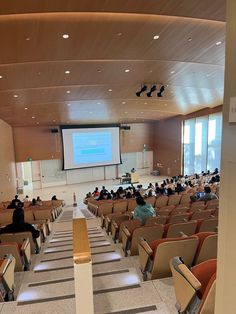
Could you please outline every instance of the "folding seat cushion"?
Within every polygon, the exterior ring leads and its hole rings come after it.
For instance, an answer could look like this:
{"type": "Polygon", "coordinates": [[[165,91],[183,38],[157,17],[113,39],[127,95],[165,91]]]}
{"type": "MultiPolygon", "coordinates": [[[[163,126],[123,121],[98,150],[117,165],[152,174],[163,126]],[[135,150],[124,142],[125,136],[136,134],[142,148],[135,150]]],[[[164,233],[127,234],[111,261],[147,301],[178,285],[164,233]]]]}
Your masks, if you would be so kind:
{"type": "Polygon", "coordinates": [[[130,211],[134,211],[134,210],[136,207],[137,206],[136,199],[128,199],[127,202],[128,200],[127,210],[130,211]]]}
{"type": "Polygon", "coordinates": [[[1,301],[10,301],[14,299],[13,293],[14,291],[14,275],[15,263],[15,259],[11,254],[7,254],[4,258],[0,260],[0,281],[1,289],[0,291],[1,301]]]}
{"type": "Polygon", "coordinates": [[[128,203],[127,200],[116,200],[118,201],[114,201],[113,204],[113,213],[118,213],[116,212],[125,213],[123,212],[127,211],[127,207],[128,203]]]}
{"type": "Polygon", "coordinates": [[[189,237],[177,238],[162,239],[156,240],[149,244],[145,241],[141,241],[139,245],[139,258],[141,269],[144,275],[145,280],[150,272],[150,279],[154,279],[163,278],[171,276],[171,272],[169,264],[170,259],[176,256],[181,256],[186,261],[186,265],[191,266],[197,249],[198,243],[198,238],[194,236],[189,237]]]}
{"type": "Polygon", "coordinates": [[[1,243],[12,242],[21,243],[22,245],[27,238],[28,238],[30,243],[31,253],[32,254],[37,253],[40,251],[41,245],[41,241],[40,237],[34,240],[32,236],[31,232],[19,232],[17,233],[5,233],[0,235],[0,239],[1,243]]]}
{"type": "Polygon", "coordinates": [[[201,232],[194,235],[197,236],[199,240],[199,244],[198,247],[194,260],[194,264],[198,264],[210,259],[215,259],[217,256],[217,243],[218,237],[217,233],[213,232],[201,232]]]}
{"type": "Polygon", "coordinates": [[[193,212],[191,216],[191,220],[205,219],[209,219],[211,216],[211,212],[212,214],[211,210],[197,210],[193,212]]]}
{"type": "Polygon", "coordinates": [[[179,313],[192,313],[201,314],[214,313],[214,307],[215,303],[214,300],[215,292],[216,270],[216,260],[209,260],[202,263],[194,267],[190,270],[183,262],[182,258],[178,257],[175,257],[170,260],[170,267],[172,272],[173,278],[176,297],[177,300],[176,307],[179,313]]]}
{"type": "Polygon", "coordinates": [[[154,196],[150,197],[147,197],[145,200],[146,203],[152,205],[154,208],[156,201],[156,197],[154,196]]]}
{"type": "Polygon", "coordinates": [[[166,224],[167,217],[165,216],[155,216],[157,217],[153,217],[147,218],[145,222],[145,226],[150,226],[158,224],[162,224],[162,225],[166,224]]]}
{"type": "Polygon", "coordinates": [[[122,240],[122,228],[126,226],[130,231],[131,231],[137,227],[141,226],[141,221],[138,219],[133,219],[131,220],[126,218],[120,218],[117,217],[114,222],[113,220],[111,225],[112,237],[115,243],[117,239],[120,243],[122,240]],[[116,219],[118,218],[118,220],[116,219]]]}
{"type": "Polygon", "coordinates": [[[113,213],[111,214],[106,215],[108,216],[103,216],[104,218],[104,226],[106,230],[107,234],[108,232],[108,235],[111,230],[111,225],[112,221],[117,222],[115,223],[121,224],[119,223],[125,220],[129,220],[131,217],[129,213],[125,214],[119,213],[113,213]]]}
{"type": "Polygon", "coordinates": [[[96,215],[100,217],[102,215],[100,214],[106,215],[112,213],[113,209],[113,201],[107,200],[106,201],[98,202],[98,206],[96,215]]]}
{"type": "Polygon", "coordinates": [[[177,194],[173,195],[170,195],[168,201],[168,205],[177,205],[179,204],[181,199],[181,195],[177,194]]]}
{"type": "Polygon", "coordinates": [[[200,300],[203,296],[207,287],[208,283],[212,276],[213,275],[216,273],[217,269],[217,260],[215,259],[211,259],[206,261],[205,261],[193,267],[192,267],[191,271],[196,278],[201,282],[201,288],[198,292],[198,296],[200,297],[200,300]]]}
{"type": "Polygon", "coordinates": [[[11,242],[1,243],[0,246],[0,258],[4,258],[7,254],[11,254],[15,259],[15,271],[19,272],[20,271],[24,270],[28,270],[31,262],[31,258],[30,247],[29,239],[27,239],[22,243],[11,242]]]}
{"type": "Polygon", "coordinates": [[[168,223],[176,223],[187,222],[189,219],[189,215],[191,214],[187,213],[180,213],[182,214],[177,214],[173,215],[172,213],[172,215],[168,217],[168,223]]]}
{"type": "Polygon", "coordinates": [[[136,228],[131,231],[126,227],[125,226],[122,230],[122,247],[125,253],[125,256],[127,256],[128,250],[130,251],[130,255],[138,255],[138,245],[140,241],[141,237],[142,238],[149,242],[155,239],[161,239],[163,234],[164,226],[162,225],[155,225],[153,226],[143,226],[136,228]]]}
{"type": "Polygon", "coordinates": [[[6,209],[8,210],[4,210],[3,212],[0,212],[0,222],[1,226],[4,226],[12,223],[12,220],[13,210],[10,209],[6,209]]]}
{"type": "Polygon", "coordinates": [[[168,202],[168,196],[160,196],[156,198],[155,207],[158,208],[163,207],[161,206],[166,206],[168,202]]]}
{"type": "Polygon", "coordinates": [[[170,238],[177,237],[182,235],[182,233],[188,236],[189,236],[193,235],[196,231],[198,222],[194,220],[192,221],[190,221],[182,223],[169,224],[165,225],[164,236],[162,237],[170,238]]]}
{"type": "Polygon", "coordinates": [[[189,193],[187,194],[183,194],[181,195],[180,204],[189,204],[191,201],[190,196],[191,198],[191,194],[189,193]]]}
{"type": "Polygon", "coordinates": [[[210,218],[212,219],[203,220],[199,220],[198,227],[196,232],[215,232],[217,231],[218,223],[218,218],[210,218]]]}

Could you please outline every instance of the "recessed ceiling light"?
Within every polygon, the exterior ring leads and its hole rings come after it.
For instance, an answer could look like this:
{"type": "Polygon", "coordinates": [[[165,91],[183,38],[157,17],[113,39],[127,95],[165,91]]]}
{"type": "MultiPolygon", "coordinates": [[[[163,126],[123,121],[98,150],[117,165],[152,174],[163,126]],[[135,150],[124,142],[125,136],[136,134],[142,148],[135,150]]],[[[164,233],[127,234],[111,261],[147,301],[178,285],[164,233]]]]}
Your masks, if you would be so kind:
{"type": "Polygon", "coordinates": [[[24,110],[28,110],[27,106],[26,108],[25,106],[24,110]]]}
{"type": "Polygon", "coordinates": [[[39,123],[40,122],[35,123],[38,125],[39,123]]]}
{"type": "Polygon", "coordinates": [[[219,41],[217,42],[216,43],[217,47],[218,46],[222,44],[222,43],[223,42],[219,41]]]}
{"type": "Polygon", "coordinates": [[[0,79],[4,78],[2,77],[4,76],[0,75],[0,79]]]}
{"type": "Polygon", "coordinates": [[[117,33],[117,36],[122,36],[122,32],[118,32],[120,33],[117,33]]]}
{"type": "Polygon", "coordinates": [[[190,36],[188,39],[188,42],[191,42],[192,40],[192,38],[190,36]]]}
{"type": "Polygon", "coordinates": [[[53,122],[56,122],[56,120],[53,120],[53,122]]]}
{"type": "Polygon", "coordinates": [[[13,95],[14,98],[18,98],[18,95],[16,94],[13,95]]]}
{"type": "Polygon", "coordinates": [[[32,119],[35,119],[35,116],[32,116],[32,119]]]}
{"type": "Polygon", "coordinates": [[[68,102],[67,106],[71,106],[70,102],[69,104],[68,102]]]}
{"type": "Polygon", "coordinates": [[[72,92],[69,90],[67,90],[66,93],[69,94],[72,92]]]}
{"type": "Polygon", "coordinates": [[[159,39],[161,37],[158,35],[156,35],[152,38],[155,40],[159,39]]]}
{"type": "Polygon", "coordinates": [[[69,34],[64,34],[61,36],[65,39],[68,39],[69,38],[69,34]]]}
{"type": "Polygon", "coordinates": [[[112,92],[112,89],[108,89],[109,92],[112,92]]]}
{"type": "Polygon", "coordinates": [[[123,113],[128,114],[128,112],[126,111],[123,113]]]}
{"type": "Polygon", "coordinates": [[[27,41],[30,41],[30,38],[28,37],[27,36],[25,40],[27,41]]]}
{"type": "Polygon", "coordinates": [[[66,70],[65,73],[66,74],[70,74],[70,70],[66,70]]]}
{"type": "Polygon", "coordinates": [[[174,71],[169,72],[172,74],[173,74],[176,72],[174,71]]]}
{"type": "Polygon", "coordinates": [[[122,103],[123,105],[127,103],[125,102],[124,100],[122,103]]]}
{"type": "Polygon", "coordinates": [[[100,69],[98,69],[97,72],[100,73],[103,71],[100,69]]]}
{"type": "Polygon", "coordinates": [[[125,69],[125,73],[131,72],[130,71],[130,69],[125,69]]]}

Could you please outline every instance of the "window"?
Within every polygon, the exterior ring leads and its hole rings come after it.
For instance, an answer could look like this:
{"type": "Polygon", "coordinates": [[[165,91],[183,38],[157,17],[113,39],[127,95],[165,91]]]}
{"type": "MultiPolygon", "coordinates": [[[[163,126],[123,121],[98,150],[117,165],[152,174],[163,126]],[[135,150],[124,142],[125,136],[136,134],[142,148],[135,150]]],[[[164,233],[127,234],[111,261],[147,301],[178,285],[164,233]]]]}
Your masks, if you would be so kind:
{"type": "Polygon", "coordinates": [[[183,128],[183,141],[184,169],[184,174],[190,175],[194,173],[199,173],[204,172],[208,170],[212,171],[216,168],[220,167],[221,142],[222,122],[222,113],[218,113],[207,116],[205,116],[194,119],[185,120],[183,128]]]}

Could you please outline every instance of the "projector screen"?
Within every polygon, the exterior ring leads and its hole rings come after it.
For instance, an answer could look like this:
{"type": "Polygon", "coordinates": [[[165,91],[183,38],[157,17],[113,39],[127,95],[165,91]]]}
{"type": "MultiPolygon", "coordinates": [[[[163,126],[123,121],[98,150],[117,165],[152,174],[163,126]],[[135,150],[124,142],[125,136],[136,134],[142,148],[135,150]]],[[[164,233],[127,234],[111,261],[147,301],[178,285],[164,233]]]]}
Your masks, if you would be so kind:
{"type": "Polygon", "coordinates": [[[120,153],[120,137],[119,126],[99,127],[80,127],[80,126],[71,128],[66,126],[61,126],[62,137],[63,143],[64,170],[101,166],[110,165],[121,164],[120,153]]]}

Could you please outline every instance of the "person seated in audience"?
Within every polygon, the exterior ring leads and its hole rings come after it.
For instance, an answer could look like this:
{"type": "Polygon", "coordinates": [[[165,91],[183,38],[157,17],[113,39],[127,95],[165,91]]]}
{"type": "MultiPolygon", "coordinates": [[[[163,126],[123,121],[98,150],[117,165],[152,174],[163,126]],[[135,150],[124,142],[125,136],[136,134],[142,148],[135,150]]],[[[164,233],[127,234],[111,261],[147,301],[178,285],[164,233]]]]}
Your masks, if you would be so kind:
{"type": "Polygon", "coordinates": [[[28,231],[32,233],[32,237],[35,239],[39,237],[40,233],[37,229],[36,229],[30,224],[25,222],[24,219],[24,210],[21,208],[23,207],[18,207],[14,210],[12,218],[12,224],[10,224],[5,227],[0,229],[0,233],[11,233],[24,232],[28,231]]]}
{"type": "Polygon", "coordinates": [[[166,191],[164,183],[162,183],[160,188],[159,191],[161,195],[167,194],[166,193],[166,191]]]}
{"type": "Polygon", "coordinates": [[[131,171],[131,173],[135,173],[136,169],[135,171],[135,168],[132,168],[131,171]]]}
{"type": "Polygon", "coordinates": [[[167,196],[173,195],[174,193],[174,192],[171,188],[167,188],[167,196]]]}
{"type": "Polygon", "coordinates": [[[204,195],[197,200],[198,201],[205,201],[205,203],[210,200],[217,199],[219,198],[216,196],[217,195],[211,192],[211,188],[209,186],[205,186],[204,189],[205,195],[204,195]]]}
{"type": "Polygon", "coordinates": [[[180,183],[177,183],[175,190],[175,192],[179,194],[180,193],[184,191],[184,189],[180,183]]]}
{"type": "Polygon", "coordinates": [[[92,194],[92,195],[94,198],[98,198],[100,194],[98,187],[96,187],[93,193],[92,194]]]}
{"type": "Polygon", "coordinates": [[[36,206],[37,204],[37,202],[35,198],[33,198],[31,203],[30,206],[36,206]]]}
{"type": "Polygon", "coordinates": [[[29,202],[30,200],[29,201],[29,196],[27,194],[23,200],[23,202],[29,202]]]}
{"type": "Polygon", "coordinates": [[[119,187],[116,193],[118,200],[120,198],[124,198],[125,196],[125,192],[123,188],[124,187],[119,187]]]}
{"type": "Polygon", "coordinates": [[[100,192],[100,193],[104,193],[104,194],[108,193],[108,190],[104,187],[106,186],[102,186],[102,188],[100,192]]]}
{"type": "Polygon", "coordinates": [[[20,201],[17,194],[16,196],[15,194],[15,198],[11,201],[11,203],[16,205],[15,206],[14,208],[18,205],[16,204],[20,202],[20,201]]]}
{"type": "Polygon", "coordinates": [[[117,194],[113,191],[115,190],[111,190],[110,192],[112,200],[113,198],[114,200],[114,195],[117,196],[114,194],[117,194]]]}
{"type": "Polygon", "coordinates": [[[38,195],[36,201],[37,205],[42,205],[42,201],[38,195]]]}
{"type": "Polygon", "coordinates": [[[215,175],[219,173],[219,172],[218,168],[215,168],[214,172],[211,174],[215,175]]]}
{"type": "Polygon", "coordinates": [[[127,192],[126,193],[126,199],[131,199],[132,197],[132,195],[130,191],[129,191],[127,192]]]}
{"type": "Polygon", "coordinates": [[[150,217],[155,217],[156,215],[154,208],[153,209],[152,205],[146,203],[143,198],[144,197],[138,197],[136,198],[136,202],[138,206],[135,208],[134,213],[133,215],[134,219],[138,219],[141,221],[142,225],[145,224],[146,219],[150,217]]]}
{"type": "Polygon", "coordinates": [[[58,200],[56,196],[57,195],[53,195],[51,199],[52,200],[58,200]]]}
{"type": "Polygon", "coordinates": [[[220,175],[216,175],[215,178],[216,179],[216,183],[219,183],[220,181],[220,175]]]}

